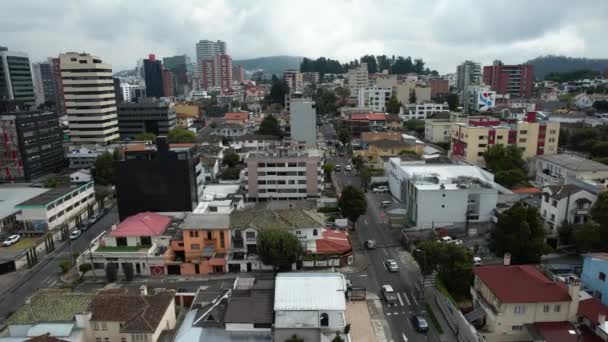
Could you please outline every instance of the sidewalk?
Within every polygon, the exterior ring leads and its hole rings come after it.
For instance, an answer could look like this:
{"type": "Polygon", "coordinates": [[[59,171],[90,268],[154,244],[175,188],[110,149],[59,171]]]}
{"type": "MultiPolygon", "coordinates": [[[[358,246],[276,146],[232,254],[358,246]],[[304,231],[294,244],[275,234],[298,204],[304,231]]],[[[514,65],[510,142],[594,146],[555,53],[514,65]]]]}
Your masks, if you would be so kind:
{"type": "Polygon", "coordinates": [[[438,322],[441,326],[443,333],[439,335],[441,341],[450,342],[454,341],[458,341],[457,337],[454,333],[451,328],[446,321],[446,319],[443,313],[437,305],[435,298],[435,291],[429,288],[425,288],[425,295],[426,303],[428,303],[432,310],[438,322]]]}
{"type": "Polygon", "coordinates": [[[375,337],[372,341],[383,342],[393,342],[391,330],[389,325],[383,312],[381,300],[377,295],[368,293],[366,302],[371,319],[371,323],[375,337]]]}
{"type": "Polygon", "coordinates": [[[350,334],[353,341],[368,341],[372,342],[377,340],[375,336],[371,322],[371,318],[368,309],[366,301],[348,301],[347,303],[345,317],[351,328],[350,334]]]}

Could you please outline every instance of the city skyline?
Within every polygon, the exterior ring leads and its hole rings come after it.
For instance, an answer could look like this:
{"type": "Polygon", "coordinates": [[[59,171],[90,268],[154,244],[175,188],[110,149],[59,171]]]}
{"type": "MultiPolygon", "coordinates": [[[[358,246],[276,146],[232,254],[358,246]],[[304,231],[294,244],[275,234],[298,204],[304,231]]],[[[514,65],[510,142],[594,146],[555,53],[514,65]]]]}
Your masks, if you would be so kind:
{"type": "Polygon", "coordinates": [[[607,47],[593,42],[600,41],[608,25],[604,19],[608,10],[608,2],[586,0],[571,9],[565,1],[551,4],[501,1],[477,6],[473,1],[445,1],[427,3],[407,2],[397,5],[389,2],[379,3],[368,1],[324,3],[320,2],[293,3],[269,2],[262,4],[236,1],[182,2],[167,2],[146,4],[137,1],[107,4],[100,2],[68,2],[46,6],[28,1],[6,4],[0,18],[0,30],[4,38],[1,44],[12,50],[27,52],[34,63],[67,51],[86,52],[103,57],[117,71],[134,68],[135,61],[153,53],[160,57],[184,54],[195,57],[195,43],[202,39],[227,41],[234,60],[264,56],[285,55],[312,57],[326,56],[345,62],[367,54],[407,55],[424,59],[428,66],[443,73],[454,72],[457,64],[466,59],[471,59],[487,65],[497,58],[508,64],[522,63],[540,55],[555,54],[579,57],[599,58],[608,55],[607,47]],[[305,20],[306,13],[314,13],[315,21],[305,20]],[[61,21],[53,20],[59,16],[63,17],[61,21]]]}

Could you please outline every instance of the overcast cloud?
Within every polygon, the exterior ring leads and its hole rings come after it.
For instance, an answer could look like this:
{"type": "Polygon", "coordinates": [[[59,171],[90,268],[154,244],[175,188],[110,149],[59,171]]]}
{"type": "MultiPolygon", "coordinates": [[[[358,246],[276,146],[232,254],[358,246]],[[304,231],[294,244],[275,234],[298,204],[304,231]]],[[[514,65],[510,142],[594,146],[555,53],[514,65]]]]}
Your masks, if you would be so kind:
{"type": "Polygon", "coordinates": [[[452,0],[360,0],[257,0],[253,1],[189,0],[160,1],[146,0],[63,0],[53,1],[3,0],[0,13],[0,44],[14,50],[28,52],[33,62],[67,51],[84,51],[97,55],[114,65],[115,71],[133,67],[136,60],[152,52],[161,57],[185,53],[194,57],[194,45],[199,39],[222,40],[227,41],[229,53],[236,59],[275,55],[325,56],[345,61],[357,58],[366,53],[410,56],[424,59],[428,66],[444,73],[453,72],[457,64],[466,59],[487,63],[499,58],[507,63],[519,63],[540,55],[555,54],[600,58],[608,57],[608,0],[592,0],[506,0],[502,1],[452,0]]]}

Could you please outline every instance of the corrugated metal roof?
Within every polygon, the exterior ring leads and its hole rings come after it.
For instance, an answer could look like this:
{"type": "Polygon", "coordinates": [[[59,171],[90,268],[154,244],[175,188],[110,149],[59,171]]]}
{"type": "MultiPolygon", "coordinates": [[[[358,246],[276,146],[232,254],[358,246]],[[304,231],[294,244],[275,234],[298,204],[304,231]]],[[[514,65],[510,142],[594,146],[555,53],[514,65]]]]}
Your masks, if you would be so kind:
{"type": "Polygon", "coordinates": [[[66,337],[70,336],[74,327],[74,323],[51,323],[47,324],[39,324],[35,325],[28,330],[27,335],[29,337],[33,337],[43,335],[47,333],[54,337],[66,337]]]}
{"type": "Polygon", "coordinates": [[[293,310],[345,310],[346,306],[345,299],[346,284],[343,276],[339,273],[279,273],[276,278],[274,311],[284,310],[286,311],[293,310]]]}

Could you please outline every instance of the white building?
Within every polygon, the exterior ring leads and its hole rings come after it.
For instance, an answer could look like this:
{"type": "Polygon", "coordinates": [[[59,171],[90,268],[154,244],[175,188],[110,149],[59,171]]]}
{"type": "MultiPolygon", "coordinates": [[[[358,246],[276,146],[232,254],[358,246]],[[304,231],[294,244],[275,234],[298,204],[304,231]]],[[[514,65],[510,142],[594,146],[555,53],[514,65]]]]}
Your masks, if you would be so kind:
{"type": "Polygon", "coordinates": [[[451,88],[456,86],[457,80],[457,74],[455,73],[450,73],[452,74],[448,74],[444,75],[444,79],[448,80],[449,87],[451,88]]]}
{"type": "Polygon", "coordinates": [[[141,85],[135,84],[125,83],[121,83],[120,86],[121,89],[124,102],[133,102],[138,96],[138,92],[139,90],[139,95],[143,96],[145,93],[145,87],[141,85]]]}
{"type": "Polygon", "coordinates": [[[20,209],[16,208],[15,206],[39,195],[49,191],[50,190],[45,188],[27,187],[22,185],[10,184],[4,184],[0,186],[0,211],[0,233],[11,230],[16,227],[18,219],[20,215],[20,209]]]}
{"type": "Polygon", "coordinates": [[[542,193],[541,206],[539,212],[546,226],[551,233],[556,233],[558,228],[565,223],[574,224],[582,224],[587,222],[590,218],[591,208],[597,199],[597,194],[587,189],[585,189],[574,184],[567,184],[563,185],[557,185],[547,186],[543,188],[542,193]]]}
{"type": "Polygon", "coordinates": [[[603,164],[598,162],[571,154],[553,154],[551,155],[540,155],[536,157],[535,163],[532,163],[536,171],[535,181],[540,186],[565,184],[568,179],[578,179],[606,186],[608,177],[608,165],[603,164]]]}
{"type": "Polygon", "coordinates": [[[425,139],[433,143],[447,142],[451,142],[451,127],[453,122],[449,120],[442,120],[439,119],[435,120],[425,120],[425,139]]]}
{"type": "MultiPolygon", "coordinates": [[[[274,336],[274,341],[286,341],[295,334],[307,341],[329,341],[334,338],[337,332],[342,332],[347,323],[345,315],[346,305],[345,294],[347,289],[345,277],[339,273],[279,273],[276,278],[274,308],[275,313],[274,336]]],[[[342,338],[347,341],[351,339],[342,333],[342,338]]]]}
{"type": "Polygon", "coordinates": [[[70,174],[70,182],[75,183],[87,183],[93,180],[92,174],[90,169],[80,169],[70,174]]]}
{"type": "Polygon", "coordinates": [[[367,63],[362,63],[357,67],[348,71],[346,76],[351,99],[358,99],[360,89],[369,87],[369,77],[368,72],[367,63]]]}
{"type": "Polygon", "coordinates": [[[408,104],[404,106],[404,113],[399,115],[402,120],[425,120],[427,117],[436,112],[449,111],[449,107],[447,103],[440,104],[431,102],[427,102],[423,103],[408,104]]]}
{"type": "Polygon", "coordinates": [[[402,206],[406,209],[410,225],[418,228],[457,227],[463,226],[468,222],[485,222],[490,221],[498,199],[498,190],[500,186],[495,183],[493,175],[476,166],[447,164],[443,165],[421,165],[417,163],[402,162],[400,158],[390,158],[389,163],[388,177],[390,191],[393,196],[402,202],[402,206]]]}
{"type": "Polygon", "coordinates": [[[392,88],[369,87],[359,88],[358,103],[358,107],[367,107],[371,108],[375,112],[386,112],[386,103],[390,100],[392,93],[392,88]]]}
{"type": "Polygon", "coordinates": [[[21,215],[17,219],[23,222],[25,227],[23,231],[35,233],[43,233],[61,227],[65,224],[69,227],[74,226],[86,220],[89,216],[93,215],[97,207],[93,181],[85,184],[54,188],[35,197],[28,199],[14,207],[21,210],[21,215]]]}
{"type": "Polygon", "coordinates": [[[69,168],[74,169],[86,169],[91,168],[94,164],[98,156],[106,152],[113,153],[114,149],[119,146],[90,146],[88,147],[70,147],[68,154],[66,156],[69,162],[69,168]]]}
{"type": "Polygon", "coordinates": [[[308,145],[312,146],[316,146],[317,140],[316,109],[315,102],[307,100],[298,100],[296,99],[291,101],[290,110],[290,126],[291,138],[299,142],[304,142],[308,145]]]}

